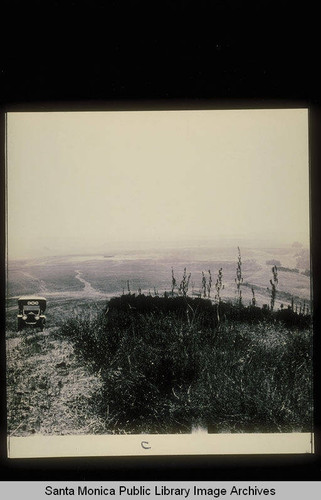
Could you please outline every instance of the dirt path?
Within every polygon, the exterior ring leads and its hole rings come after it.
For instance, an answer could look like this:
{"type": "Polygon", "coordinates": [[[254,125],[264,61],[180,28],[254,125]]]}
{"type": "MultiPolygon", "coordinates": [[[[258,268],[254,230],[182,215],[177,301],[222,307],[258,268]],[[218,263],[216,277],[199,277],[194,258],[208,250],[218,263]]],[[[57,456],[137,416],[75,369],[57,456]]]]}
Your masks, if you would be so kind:
{"type": "MultiPolygon", "coordinates": [[[[105,293],[100,291],[96,289],[87,281],[82,277],[83,273],[79,270],[75,270],[75,279],[81,282],[85,287],[80,290],[69,290],[51,291],[47,289],[43,281],[33,277],[33,276],[25,272],[22,272],[24,275],[34,281],[37,281],[39,285],[41,293],[43,293],[46,298],[52,297],[56,298],[81,299],[107,299],[116,295],[113,293],[105,293]]],[[[16,305],[7,308],[7,311],[16,310],[16,305]]],[[[7,298],[14,299],[18,299],[20,295],[15,295],[7,298]]]]}
{"type": "Polygon", "coordinates": [[[75,278],[85,285],[83,291],[82,289],[82,294],[87,297],[100,297],[105,294],[103,294],[92,287],[92,285],[87,281],[83,278],[81,277],[83,273],[81,271],[77,270],[76,273],[75,278]]]}
{"type": "Polygon", "coordinates": [[[56,435],[73,434],[90,434],[104,432],[104,423],[97,415],[93,407],[92,398],[99,390],[101,382],[97,376],[91,374],[77,359],[74,354],[72,345],[68,340],[59,338],[59,328],[50,328],[43,332],[29,334],[24,332],[18,337],[7,339],[7,387],[8,409],[8,435],[25,436],[33,434],[52,434],[56,435]]]}

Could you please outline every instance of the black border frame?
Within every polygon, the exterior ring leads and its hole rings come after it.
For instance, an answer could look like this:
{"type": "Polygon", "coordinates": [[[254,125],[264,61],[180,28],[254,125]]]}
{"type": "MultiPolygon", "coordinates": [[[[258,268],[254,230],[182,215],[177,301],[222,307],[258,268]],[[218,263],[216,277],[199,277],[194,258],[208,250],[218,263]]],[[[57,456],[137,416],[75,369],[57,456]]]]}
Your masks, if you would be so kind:
{"type": "MultiPolygon", "coordinates": [[[[104,457],[98,458],[90,457],[34,459],[6,459],[6,432],[1,432],[0,479],[5,480],[56,480],[63,481],[124,480],[128,481],[139,480],[245,480],[316,480],[321,480],[320,439],[320,383],[315,372],[314,383],[315,421],[315,455],[238,455],[224,456],[220,455],[129,457],[104,457]]],[[[319,371],[317,366],[320,350],[320,339],[317,334],[320,330],[321,276],[320,246],[321,236],[319,192],[320,182],[320,138],[321,112],[320,107],[309,106],[310,178],[311,200],[311,244],[313,279],[314,323],[314,355],[315,371],[319,371]]],[[[282,102],[274,103],[261,102],[259,107],[251,101],[245,106],[244,102],[219,102],[203,101],[203,106],[198,102],[156,102],[140,104],[136,102],[86,103],[59,104],[55,103],[36,105],[28,103],[24,106],[7,106],[5,112],[14,110],[31,111],[91,110],[122,109],[241,109],[306,107],[301,101],[300,104],[282,102]]],[[[5,356],[1,356],[1,392],[2,400],[5,404],[5,356]]],[[[5,223],[5,176],[2,168],[2,200],[1,209],[2,223],[5,223]]],[[[1,430],[5,430],[6,412],[1,412],[1,430]]],[[[4,279],[1,288],[2,299],[6,296],[4,279]]],[[[2,113],[2,127],[5,135],[5,115],[2,113]]],[[[5,143],[3,139],[2,144],[2,156],[4,161],[5,143]]],[[[5,256],[5,246],[1,245],[1,250],[3,259],[5,256]]],[[[6,405],[2,403],[1,408],[5,409],[6,405]]]]}
{"type": "MultiPolygon", "coordinates": [[[[299,9],[297,19],[288,18],[295,8],[293,2],[283,13],[280,2],[260,2],[248,9],[244,2],[183,2],[163,0],[155,15],[164,14],[172,22],[169,30],[164,23],[160,36],[154,29],[154,22],[149,18],[151,30],[144,40],[145,31],[135,24],[127,39],[108,33],[114,20],[124,22],[123,2],[110,2],[106,9],[99,0],[78,3],[70,0],[41,2],[33,0],[22,5],[12,0],[6,0],[2,26],[7,25],[18,41],[16,50],[8,36],[8,49],[1,57],[0,85],[1,137],[0,145],[1,167],[0,173],[1,263],[5,260],[5,113],[11,111],[58,111],[136,109],[213,109],[307,107],[310,113],[311,219],[314,314],[314,345],[315,455],[275,455],[130,457],[59,459],[6,459],[6,405],[4,337],[1,338],[0,363],[0,480],[20,481],[148,480],[248,480],[299,481],[321,480],[320,370],[317,363],[320,358],[321,302],[321,226],[320,222],[321,122],[321,84],[316,71],[320,44],[308,37],[313,31],[311,5],[299,9]],[[206,3],[216,3],[213,25],[200,26],[203,33],[200,38],[194,30],[198,13],[204,18],[206,3]],[[189,8],[192,12],[191,30],[181,44],[179,26],[171,17],[177,14],[188,18],[189,8]],[[91,42],[90,22],[104,15],[108,16],[99,25],[91,42]],[[302,33],[304,22],[310,33],[302,33]],[[64,50],[73,42],[73,51],[64,50]],[[138,60],[135,49],[140,51],[138,60]],[[215,23],[215,14],[220,23],[215,23]]],[[[0,294],[1,304],[0,331],[4,332],[5,265],[1,269],[0,294]]],[[[144,8],[139,1],[134,3],[143,19],[144,8]]],[[[131,17],[133,8],[125,13],[131,17]]]]}

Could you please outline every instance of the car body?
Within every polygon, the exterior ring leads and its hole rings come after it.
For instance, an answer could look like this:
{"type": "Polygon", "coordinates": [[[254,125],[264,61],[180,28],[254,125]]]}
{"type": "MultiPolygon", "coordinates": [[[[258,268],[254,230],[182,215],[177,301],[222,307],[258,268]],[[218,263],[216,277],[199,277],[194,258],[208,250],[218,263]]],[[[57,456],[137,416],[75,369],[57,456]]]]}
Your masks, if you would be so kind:
{"type": "Polygon", "coordinates": [[[44,314],[46,307],[46,299],[43,297],[29,295],[31,296],[23,296],[18,298],[18,313],[17,317],[18,321],[18,331],[20,331],[24,328],[31,327],[33,328],[38,327],[43,331],[46,320],[46,316],[44,314]]]}

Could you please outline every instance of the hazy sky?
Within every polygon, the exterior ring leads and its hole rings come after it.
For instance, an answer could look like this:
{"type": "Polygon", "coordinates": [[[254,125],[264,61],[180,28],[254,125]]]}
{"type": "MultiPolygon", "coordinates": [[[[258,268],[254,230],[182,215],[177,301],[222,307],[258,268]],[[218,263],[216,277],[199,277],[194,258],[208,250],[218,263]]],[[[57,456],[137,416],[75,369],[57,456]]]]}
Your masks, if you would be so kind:
{"type": "Polygon", "coordinates": [[[142,245],[152,242],[156,247],[163,242],[231,237],[256,237],[274,240],[307,242],[309,233],[308,124],[308,111],[304,109],[290,110],[163,111],[126,112],[9,113],[7,123],[8,217],[9,258],[70,253],[105,251],[111,246],[126,242],[142,245]]]}

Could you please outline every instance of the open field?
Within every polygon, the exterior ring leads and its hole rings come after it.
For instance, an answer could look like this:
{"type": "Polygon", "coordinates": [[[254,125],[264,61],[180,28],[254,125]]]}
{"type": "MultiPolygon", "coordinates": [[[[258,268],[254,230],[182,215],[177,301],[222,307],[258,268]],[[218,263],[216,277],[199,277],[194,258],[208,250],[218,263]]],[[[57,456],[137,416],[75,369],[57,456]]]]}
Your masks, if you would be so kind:
{"type": "MultiPolygon", "coordinates": [[[[133,294],[139,290],[146,294],[171,290],[171,269],[173,268],[177,279],[181,278],[185,266],[191,275],[189,294],[197,293],[201,290],[202,271],[211,271],[214,281],[219,269],[222,268],[224,288],[221,298],[235,300],[235,278],[237,259],[237,248],[218,248],[196,247],[178,251],[174,249],[143,252],[123,252],[113,255],[98,255],[55,257],[13,262],[8,265],[8,290],[9,306],[15,304],[9,299],[24,294],[44,294],[49,300],[63,297],[71,299],[86,298],[92,299],[116,296],[127,290],[127,281],[133,294]]],[[[254,286],[258,306],[269,302],[270,293],[271,265],[266,263],[272,261],[279,262],[283,269],[297,269],[297,273],[279,269],[278,303],[290,304],[292,296],[297,302],[310,301],[310,277],[303,274],[310,267],[309,256],[306,250],[290,246],[279,248],[241,248],[243,282],[242,289],[245,305],[252,299],[251,287],[254,286]]]]}

